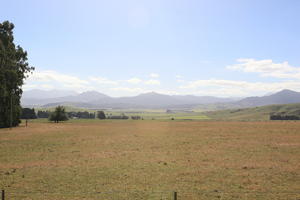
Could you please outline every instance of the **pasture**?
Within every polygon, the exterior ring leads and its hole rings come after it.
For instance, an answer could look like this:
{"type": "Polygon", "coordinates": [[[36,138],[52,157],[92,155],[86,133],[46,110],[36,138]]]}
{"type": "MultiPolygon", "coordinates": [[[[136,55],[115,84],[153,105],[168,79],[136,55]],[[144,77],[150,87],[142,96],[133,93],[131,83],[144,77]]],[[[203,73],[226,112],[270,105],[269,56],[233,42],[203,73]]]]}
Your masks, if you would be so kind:
{"type": "Polygon", "coordinates": [[[95,120],[78,120],[56,124],[40,121],[29,123],[28,127],[21,126],[16,128],[0,130],[0,189],[6,189],[7,199],[43,199],[48,200],[83,199],[171,199],[172,191],[178,191],[178,199],[300,199],[300,123],[287,121],[241,122],[188,121],[126,120],[105,121],[95,120]]]}

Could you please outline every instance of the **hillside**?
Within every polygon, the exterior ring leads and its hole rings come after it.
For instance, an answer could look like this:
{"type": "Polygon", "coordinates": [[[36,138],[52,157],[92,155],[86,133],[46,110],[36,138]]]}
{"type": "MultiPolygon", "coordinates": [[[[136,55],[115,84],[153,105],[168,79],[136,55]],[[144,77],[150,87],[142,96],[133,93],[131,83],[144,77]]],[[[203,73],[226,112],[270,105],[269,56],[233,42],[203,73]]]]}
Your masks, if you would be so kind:
{"type": "Polygon", "coordinates": [[[206,112],[203,114],[214,120],[247,120],[251,121],[264,120],[269,120],[269,115],[272,113],[282,114],[289,115],[300,115],[300,103],[296,104],[287,104],[271,105],[252,108],[236,109],[225,110],[217,111],[206,112]]]}
{"type": "Polygon", "coordinates": [[[249,107],[260,106],[276,104],[283,104],[300,103],[300,92],[293,91],[291,90],[286,89],[284,90],[283,90],[273,94],[260,97],[248,97],[236,102],[237,105],[244,107],[249,107]]]}

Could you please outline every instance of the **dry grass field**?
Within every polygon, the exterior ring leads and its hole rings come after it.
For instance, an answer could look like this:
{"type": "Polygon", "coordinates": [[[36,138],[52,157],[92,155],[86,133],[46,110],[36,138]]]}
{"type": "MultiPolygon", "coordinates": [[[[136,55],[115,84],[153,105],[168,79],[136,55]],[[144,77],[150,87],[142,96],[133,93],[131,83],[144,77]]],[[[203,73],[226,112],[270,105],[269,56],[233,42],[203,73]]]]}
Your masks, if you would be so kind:
{"type": "Polygon", "coordinates": [[[300,198],[300,122],[245,122],[177,121],[111,121],[51,123],[30,123],[28,127],[21,126],[17,128],[0,130],[0,189],[6,189],[7,199],[35,199],[39,200],[86,199],[171,199],[172,191],[178,191],[178,199],[290,199],[295,200],[300,198]]]}

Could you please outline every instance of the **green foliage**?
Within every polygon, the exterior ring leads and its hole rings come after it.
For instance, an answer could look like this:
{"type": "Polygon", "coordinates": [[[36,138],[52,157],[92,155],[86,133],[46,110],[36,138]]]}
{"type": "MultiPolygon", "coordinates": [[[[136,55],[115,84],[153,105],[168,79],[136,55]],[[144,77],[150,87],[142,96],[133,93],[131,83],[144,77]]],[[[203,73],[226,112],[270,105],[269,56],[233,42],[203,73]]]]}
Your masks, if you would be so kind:
{"type": "Polygon", "coordinates": [[[125,120],[129,119],[129,116],[127,116],[123,113],[120,115],[111,115],[106,118],[111,119],[120,119],[125,120]]]}
{"type": "Polygon", "coordinates": [[[69,117],[69,118],[73,118],[74,120],[74,118],[85,119],[95,119],[95,113],[90,113],[86,111],[82,112],[67,112],[67,113],[69,117]]]}
{"type": "Polygon", "coordinates": [[[37,117],[40,118],[49,118],[50,114],[50,111],[43,111],[39,110],[37,113],[37,117]]]}
{"type": "Polygon", "coordinates": [[[56,107],[54,112],[52,113],[51,114],[49,118],[50,121],[55,121],[53,122],[58,123],[60,121],[66,121],[68,120],[68,116],[67,115],[64,107],[63,106],[59,106],[57,107],[56,107]]]}
{"type": "Polygon", "coordinates": [[[100,119],[106,119],[106,116],[104,112],[102,111],[98,111],[97,113],[97,117],[100,119]]]}
{"type": "Polygon", "coordinates": [[[37,118],[34,108],[30,109],[32,108],[22,108],[22,113],[20,118],[23,119],[35,119],[37,118]]]}
{"type": "Polygon", "coordinates": [[[22,47],[14,45],[14,40],[13,33],[14,25],[7,21],[2,22],[4,23],[0,23],[0,128],[12,126],[17,126],[20,122],[20,117],[21,111],[20,100],[22,93],[22,89],[21,87],[24,83],[24,79],[28,78],[28,73],[35,69],[29,66],[27,59],[27,52],[22,49],[22,47]]]}
{"type": "Polygon", "coordinates": [[[270,120],[300,120],[300,117],[299,116],[291,115],[286,115],[274,114],[276,115],[272,114],[270,116],[270,120]]]}
{"type": "Polygon", "coordinates": [[[131,116],[131,119],[134,120],[138,120],[143,119],[139,116],[131,116]]]}

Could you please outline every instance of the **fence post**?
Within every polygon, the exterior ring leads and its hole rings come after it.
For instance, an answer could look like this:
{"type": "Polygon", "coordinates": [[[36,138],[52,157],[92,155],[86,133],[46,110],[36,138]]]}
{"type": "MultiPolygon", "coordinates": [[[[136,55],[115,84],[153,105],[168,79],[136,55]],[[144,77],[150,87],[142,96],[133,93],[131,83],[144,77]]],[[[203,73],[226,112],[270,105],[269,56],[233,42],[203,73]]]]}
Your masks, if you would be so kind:
{"type": "Polygon", "coordinates": [[[5,200],[5,190],[2,190],[1,200],[5,200]]]}
{"type": "Polygon", "coordinates": [[[174,191],[174,200],[177,200],[177,192],[174,191]]]}

